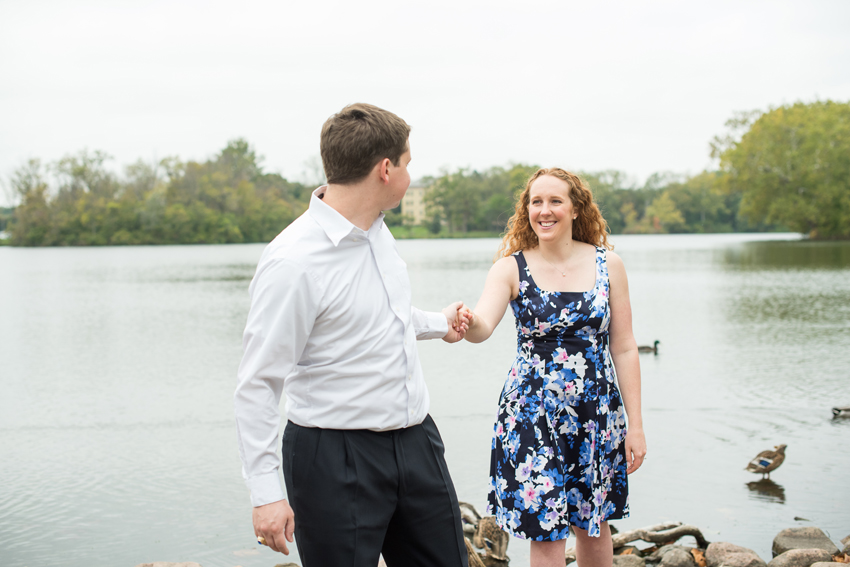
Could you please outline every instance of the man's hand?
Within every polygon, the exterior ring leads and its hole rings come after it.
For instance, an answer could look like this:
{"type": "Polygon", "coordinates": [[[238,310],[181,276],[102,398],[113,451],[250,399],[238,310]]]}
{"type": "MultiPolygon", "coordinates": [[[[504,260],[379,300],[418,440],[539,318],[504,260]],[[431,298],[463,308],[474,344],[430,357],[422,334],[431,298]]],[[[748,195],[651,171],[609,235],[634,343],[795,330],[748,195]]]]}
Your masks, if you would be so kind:
{"type": "Polygon", "coordinates": [[[462,340],[468,329],[471,317],[466,314],[471,312],[464,305],[462,301],[458,301],[444,308],[442,312],[446,317],[449,328],[447,333],[442,339],[450,344],[462,340]]]}
{"type": "Polygon", "coordinates": [[[253,521],[255,536],[265,538],[265,544],[273,550],[288,555],[289,551],[285,541],[293,542],[293,536],[295,524],[294,519],[294,513],[286,499],[253,508],[253,521]]]}

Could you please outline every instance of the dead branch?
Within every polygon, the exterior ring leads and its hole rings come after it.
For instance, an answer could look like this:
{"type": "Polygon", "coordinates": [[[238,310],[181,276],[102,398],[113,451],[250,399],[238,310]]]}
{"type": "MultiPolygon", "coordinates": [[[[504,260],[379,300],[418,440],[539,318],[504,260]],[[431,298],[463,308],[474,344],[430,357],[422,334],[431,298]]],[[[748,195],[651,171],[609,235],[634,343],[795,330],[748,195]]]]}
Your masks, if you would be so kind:
{"type": "MultiPolygon", "coordinates": [[[[670,522],[628,531],[612,535],[612,543],[615,550],[631,542],[639,540],[656,544],[671,544],[684,536],[693,536],[700,548],[706,548],[709,542],[703,536],[701,532],[697,527],[690,525],[683,525],[679,522],[670,522]]],[[[566,550],[566,562],[570,563],[576,560],[576,552],[574,547],[566,550]]]]}

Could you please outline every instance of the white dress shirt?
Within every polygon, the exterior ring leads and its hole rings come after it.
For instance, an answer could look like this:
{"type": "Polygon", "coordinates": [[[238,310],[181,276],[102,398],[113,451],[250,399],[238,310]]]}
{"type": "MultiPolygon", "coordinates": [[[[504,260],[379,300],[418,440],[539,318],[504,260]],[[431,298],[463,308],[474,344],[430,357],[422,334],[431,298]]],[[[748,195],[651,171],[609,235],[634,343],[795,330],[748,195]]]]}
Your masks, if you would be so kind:
{"type": "Polygon", "coordinates": [[[357,227],[321,200],[324,187],[315,190],[308,209],[265,248],[249,288],[251,304],[243,339],[244,354],[238,372],[238,383],[234,397],[239,449],[245,478],[255,507],[284,499],[278,468],[279,403],[282,390],[287,394],[286,411],[288,419],[301,426],[334,429],[392,430],[419,424],[426,418],[430,400],[418,358],[416,339],[442,338],[449,329],[443,313],[427,313],[412,307],[410,284],[405,264],[398,254],[393,237],[380,216],[366,232],[357,227]]]}

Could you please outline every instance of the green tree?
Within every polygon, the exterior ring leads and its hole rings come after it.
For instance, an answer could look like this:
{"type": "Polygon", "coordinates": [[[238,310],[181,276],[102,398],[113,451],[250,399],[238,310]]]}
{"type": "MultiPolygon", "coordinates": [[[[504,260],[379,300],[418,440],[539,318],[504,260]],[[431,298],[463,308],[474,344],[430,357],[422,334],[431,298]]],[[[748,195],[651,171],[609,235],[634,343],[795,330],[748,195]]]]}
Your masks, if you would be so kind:
{"type": "Polygon", "coordinates": [[[827,101],[818,101],[810,104],[798,103],[773,109],[757,117],[733,118],[727,125],[731,130],[748,128],[738,141],[734,135],[714,139],[714,155],[720,157],[723,187],[729,192],[741,194],[740,213],[751,221],[780,224],[815,238],[850,238],[850,104],[827,101]]]}
{"type": "Polygon", "coordinates": [[[42,244],[46,239],[51,220],[51,214],[48,204],[48,186],[44,178],[44,170],[39,159],[31,159],[13,173],[11,180],[11,187],[19,202],[14,212],[14,217],[9,226],[11,234],[11,244],[18,246],[32,246],[42,244]]]}

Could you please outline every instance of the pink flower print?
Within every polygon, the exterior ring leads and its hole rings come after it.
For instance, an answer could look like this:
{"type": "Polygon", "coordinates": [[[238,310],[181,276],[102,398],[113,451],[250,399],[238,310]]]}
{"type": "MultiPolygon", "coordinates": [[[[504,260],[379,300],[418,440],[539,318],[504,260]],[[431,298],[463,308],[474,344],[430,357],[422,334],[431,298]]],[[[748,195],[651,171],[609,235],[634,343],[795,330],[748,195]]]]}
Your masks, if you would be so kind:
{"type": "Polygon", "coordinates": [[[504,432],[503,426],[501,422],[499,422],[497,426],[496,432],[495,432],[497,436],[501,436],[504,432]]]}
{"type": "Polygon", "coordinates": [[[523,486],[520,492],[522,497],[524,506],[529,509],[533,508],[534,504],[538,497],[538,492],[535,488],[532,483],[526,482],[523,486]]]}
{"type": "Polygon", "coordinates": [[[547,476],[543,476],[538,483],[540,488],[541,492],[546,493],[550,491],[554,488],[554,483],[551,478],[547,476]]]}
{"type": "Polygon", "coordinates": [[[569,357],[565,349],[561,348],[557,348],[555,351],[553,361],[556,363],[563,364],[568,361],[569,357]]]}

